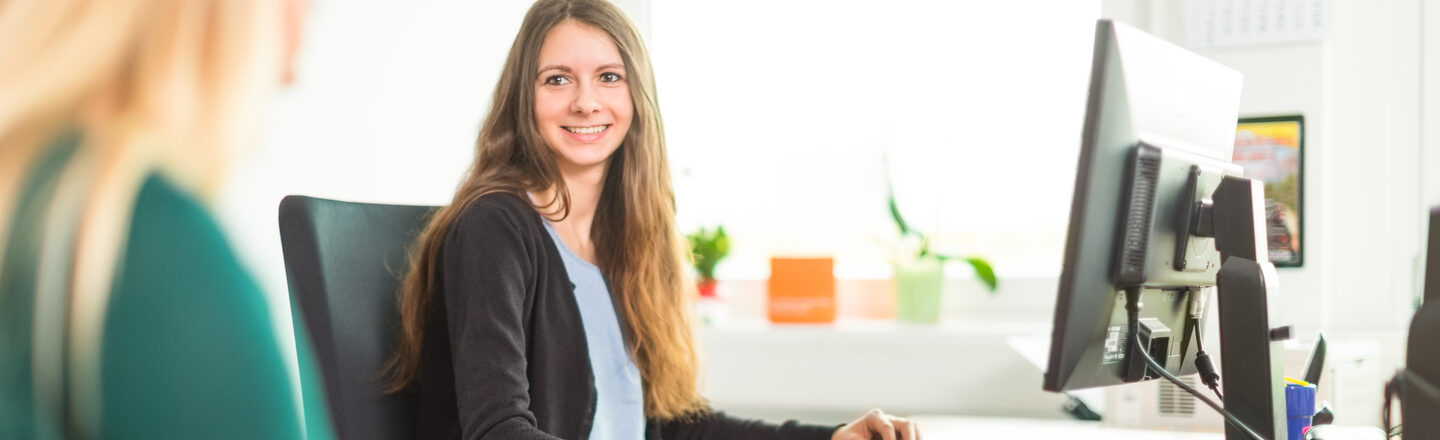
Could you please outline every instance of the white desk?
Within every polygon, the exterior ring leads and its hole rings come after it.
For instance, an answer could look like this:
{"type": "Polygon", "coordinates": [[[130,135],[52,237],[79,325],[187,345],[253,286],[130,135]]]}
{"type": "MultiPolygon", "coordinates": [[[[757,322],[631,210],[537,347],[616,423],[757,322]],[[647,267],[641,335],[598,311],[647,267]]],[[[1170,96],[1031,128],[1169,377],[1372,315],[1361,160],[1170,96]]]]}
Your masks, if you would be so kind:
{"type": "Polygon", "coordinates": [[[971,439],[1029,439],[1044,440],[1055,439],[1078,440],[1223,440],[1223,433],[1136,430],[1102,427],[1099,422],[1089,422],[1074,420],[955,416],[921,416],[910,417],[918,423],[924,438],[928,440],[971,439]]]}

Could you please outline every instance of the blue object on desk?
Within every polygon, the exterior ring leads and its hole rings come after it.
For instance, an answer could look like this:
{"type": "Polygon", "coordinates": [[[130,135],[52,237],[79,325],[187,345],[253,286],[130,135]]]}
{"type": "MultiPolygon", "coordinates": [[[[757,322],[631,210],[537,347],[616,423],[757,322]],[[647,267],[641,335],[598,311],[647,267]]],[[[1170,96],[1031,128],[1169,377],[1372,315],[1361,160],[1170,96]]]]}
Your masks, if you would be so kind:
{"type": "Polygon", "coordinates": [[[1303,432],[1305,428],[1311,426],[1312,417],[1315,411],[1315,393],[1316,389],[1313,384],[1302,385],[1294,383],[1287,383],[1285,389],[1286,409],[1288,424],[1288,439],[1293,440],[1301,440],[1305,438],[1303,432]]]}

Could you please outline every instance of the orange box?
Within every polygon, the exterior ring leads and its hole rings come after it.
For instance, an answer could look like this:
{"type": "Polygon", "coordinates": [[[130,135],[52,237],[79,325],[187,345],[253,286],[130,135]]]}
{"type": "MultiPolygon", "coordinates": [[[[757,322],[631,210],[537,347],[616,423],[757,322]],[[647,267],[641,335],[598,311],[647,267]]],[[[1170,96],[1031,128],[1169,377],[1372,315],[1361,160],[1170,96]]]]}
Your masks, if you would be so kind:
{"type": "Polygon", "coordinates": [[[835,318],[835,281],[833,273],[833,257],[815,258],[801,258],[771,257],[771,275],[768,281],[768,313],[770,321],[776,323],[826,323],[833,322],[835,318]]]}

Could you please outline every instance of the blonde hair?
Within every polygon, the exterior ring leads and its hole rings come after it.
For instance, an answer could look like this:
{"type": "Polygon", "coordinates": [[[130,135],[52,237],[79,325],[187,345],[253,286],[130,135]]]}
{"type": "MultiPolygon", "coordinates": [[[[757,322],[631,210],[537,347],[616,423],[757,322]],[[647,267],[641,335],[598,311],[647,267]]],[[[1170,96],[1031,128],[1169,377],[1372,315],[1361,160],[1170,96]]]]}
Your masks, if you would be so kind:
{"type": "Polygon", "coordinates": [[[635,112],[628,134],[610,160],[592,228],[598,265],[619,301],[624,330],[643,381],[646,417],[665,419],[685,417],[705,410],[706,404],[697,389],[699,369],[692,336],[692,311],[693,285],[686,270],[689,250],[677,231],[674,219],[675,204],[650,58],[635,27],[615,5],[599,0],[540,0],[531,7],[510,50],[477,141],[475,160],[450,204],[436,213],[411,252],[411,264],[400,293],[401,337],[390,365],[392,392],[401,390],[418,380],[425,313],[435,286],[436,256],[450,227],[470,203],[491,192],[509,192],[528,200],[527,193],[556,189],[557,199],[534,208],[566,214],[570,200],[553,152],[542,139],[534,121],[535,92],[539,51],[550,29],[570,19],[607,32],[621,55],[635,112]]]}
{"type": "Polygon", "coordinates": [[[82,436],[93,434],[98,422],[99,382],[98,358],[106,306],[135,195],[144,177],[156,169],[204,197],[218,190],[231,155],[254,124],[263,92],[278,82],[281,58],[280,0],[0,0],[0,111],[0,243],[7,243],[12,213],[31,169],[65,131],[79,132],[81,144],[60,174],[59,189],[47,212],[47,225],[74,224],[74,260],[63,286],[69,299],[69,388],[82,398],[69,400],[76,406],[71,422],[82,436]]]}

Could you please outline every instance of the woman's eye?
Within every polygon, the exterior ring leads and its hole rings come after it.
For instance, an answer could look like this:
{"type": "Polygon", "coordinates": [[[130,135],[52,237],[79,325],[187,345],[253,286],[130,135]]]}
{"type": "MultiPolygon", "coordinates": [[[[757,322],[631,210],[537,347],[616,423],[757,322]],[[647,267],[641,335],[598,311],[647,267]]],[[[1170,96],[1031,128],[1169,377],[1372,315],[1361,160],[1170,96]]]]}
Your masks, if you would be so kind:
{"type": "Polygon", "coordinates": [[[615,73],[611,73],[607,72],[602,74],[600,78],[602,82],[618,82],[622,80],[621,76],[615,73]]]}
{"type": "Polygon", "coordinates": [[[570,80],[566,77],[561,75],[556,75],[550,77],[545,80],[545,84],[550,85],[564,85],[569,84],[570,80]]]}

